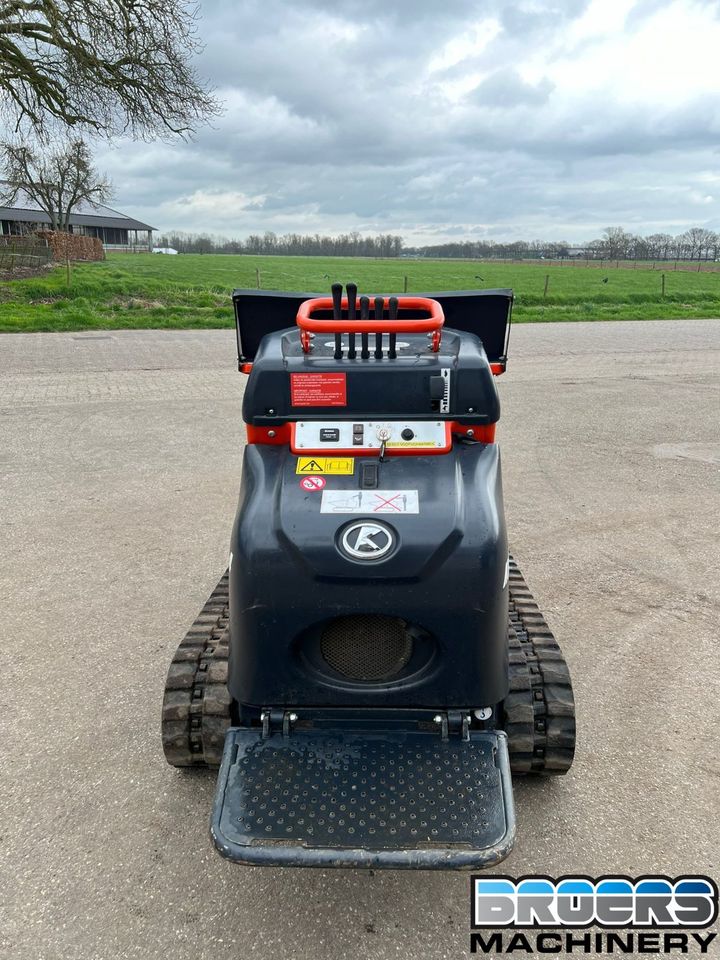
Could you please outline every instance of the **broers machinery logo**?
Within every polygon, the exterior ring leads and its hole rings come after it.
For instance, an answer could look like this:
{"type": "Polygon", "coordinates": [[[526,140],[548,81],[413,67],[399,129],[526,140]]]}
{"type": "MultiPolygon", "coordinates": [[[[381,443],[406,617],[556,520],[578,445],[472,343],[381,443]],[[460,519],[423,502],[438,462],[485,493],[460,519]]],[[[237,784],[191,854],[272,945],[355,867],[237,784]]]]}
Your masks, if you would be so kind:
{"type": "Polygon", "coordinates": [[[583,876],[567,876],[556,879],[544,876],[530,876],[517,879],[506,877],[472,877],[472,928],[471,943],[471,953],[500,954],[562,954],[566,953],[639,955],[649,953],[707,954],[718,933],[706,930],[718,917],[718,888],[714,881],[704,876],[682,876],[674,879],[658,875],[632,879],[624,876],[604,876],[595,879],[583,876]]]}

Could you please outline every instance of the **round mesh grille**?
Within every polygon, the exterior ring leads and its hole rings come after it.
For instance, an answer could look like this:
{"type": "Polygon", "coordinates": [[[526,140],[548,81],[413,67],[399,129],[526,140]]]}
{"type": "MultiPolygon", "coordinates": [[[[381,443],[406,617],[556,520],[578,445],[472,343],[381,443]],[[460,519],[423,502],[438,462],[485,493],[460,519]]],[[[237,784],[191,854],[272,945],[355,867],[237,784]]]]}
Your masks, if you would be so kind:
{"type": "Polygon", "coordinates": [[[406,629],[406,623],[402,619],[379,615],[359,615],[336,618],[326,626],[321,639],[321,651],[325,660],[333,669],[347,678],[358,681],[379,681],[391,678],[400,672],[410,659],[413,642],[406,629]]]}

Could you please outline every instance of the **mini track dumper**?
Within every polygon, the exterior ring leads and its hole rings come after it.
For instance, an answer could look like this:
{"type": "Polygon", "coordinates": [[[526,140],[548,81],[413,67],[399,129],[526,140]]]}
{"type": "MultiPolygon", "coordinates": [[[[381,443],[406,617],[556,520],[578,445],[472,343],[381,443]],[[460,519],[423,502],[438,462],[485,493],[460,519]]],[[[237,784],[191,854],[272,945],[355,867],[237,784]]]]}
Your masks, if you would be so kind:
{"type": "Polygon", "coordinates": [[[475,868],[496,864],[511,851],[515,832],[511,774],[565,774],[573,759],[575,736],[574,704],[567,664],[508,550],[495,430],[500,410],[494,375],[505,370],[512,300],[511,290],[357,299],[357,287],[348,283],[346,295],[334,284],[332,298],[242,290],[234,293],[240,369],[249,375],[242,405],[247,434],[239,505],[231,540],[229,568],[181,644],[169,670],[163,708],[163,744],[168,761],[178,767],[220,766],[210,833],[219,852],[233,861],[256,864],[411,868],[475,868]]]}

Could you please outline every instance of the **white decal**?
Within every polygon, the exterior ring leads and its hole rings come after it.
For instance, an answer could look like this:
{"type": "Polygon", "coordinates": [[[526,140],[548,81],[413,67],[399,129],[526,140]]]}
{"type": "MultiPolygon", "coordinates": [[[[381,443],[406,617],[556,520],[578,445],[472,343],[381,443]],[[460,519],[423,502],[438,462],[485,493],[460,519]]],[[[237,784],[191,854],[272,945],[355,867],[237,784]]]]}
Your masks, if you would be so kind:
{"type": "Polygon", "coordinates": [[[450,392],[451,370],[450,368],[441,368],[441,376],[443,377],[444,383],[443,396],[440,403],[440,412],[449,412],[450,408],[450,392]]]}
{"type": "Polygon", "coordinates": [[[332,514],[348,514],[362,513],[367,515],[384,514],[419,514],[419,499],[417,490],[349,490],[343,491],[326,489],[322,491],[321,513],[332,514]]]}

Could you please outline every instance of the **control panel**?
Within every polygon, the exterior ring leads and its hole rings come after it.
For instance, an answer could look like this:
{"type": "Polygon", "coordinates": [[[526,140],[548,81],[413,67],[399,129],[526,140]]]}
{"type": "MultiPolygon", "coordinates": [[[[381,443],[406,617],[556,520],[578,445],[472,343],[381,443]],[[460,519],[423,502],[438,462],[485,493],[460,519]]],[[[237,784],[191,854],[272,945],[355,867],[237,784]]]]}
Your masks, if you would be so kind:
{"type": "Polygon", "coordinates": [[[291,446],[294,452],[363,453],[376,453],[383,449],[389,454],[403,452],[413,453],[432,452],[445,452],[450,449],[451,441],[450,423],[443,421],[345,421],[303,421],[292,424],[292,439],[291,446]]]}

